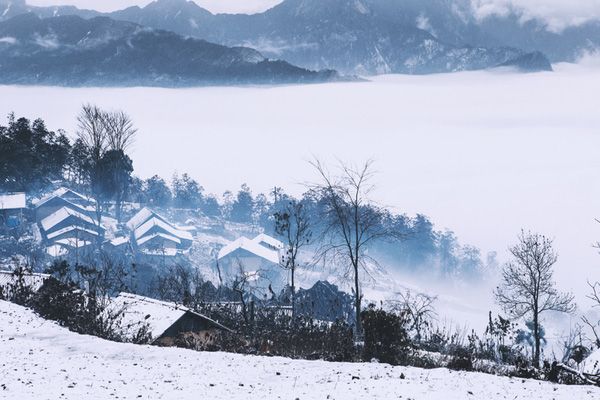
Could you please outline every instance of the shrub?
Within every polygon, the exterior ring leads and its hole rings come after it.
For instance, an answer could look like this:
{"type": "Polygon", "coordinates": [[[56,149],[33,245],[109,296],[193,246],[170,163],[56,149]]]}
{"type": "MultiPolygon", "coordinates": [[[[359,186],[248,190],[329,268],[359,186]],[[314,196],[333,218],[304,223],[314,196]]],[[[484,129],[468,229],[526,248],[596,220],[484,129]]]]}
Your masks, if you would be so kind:
{"type": "Polygon", "coordinates": [[[123,341],[117,327],[117,322],[122,317],[121,313],[113,313],[106,309],[101,300],[94,296],[88,296],[73,284],[62,282],[50,276],[31,299],[29,305],[43,318],[56,321],[61,325],[77,333],[92,335],[111,340],[123,341]]]}
{"type": "Polygon", "coordinates": [[[381,309],[377,309],[372,303],[368,308],[361,313],[364,333],[364,339],[363,360],[368,361],[375,359],[381,362],[388,363],[393,365],[404,364],[407,362],[409,351],[411,347],[411,343],[406,328],[408,320],[405,313],[396,314],[387,312],[381,309]]]}

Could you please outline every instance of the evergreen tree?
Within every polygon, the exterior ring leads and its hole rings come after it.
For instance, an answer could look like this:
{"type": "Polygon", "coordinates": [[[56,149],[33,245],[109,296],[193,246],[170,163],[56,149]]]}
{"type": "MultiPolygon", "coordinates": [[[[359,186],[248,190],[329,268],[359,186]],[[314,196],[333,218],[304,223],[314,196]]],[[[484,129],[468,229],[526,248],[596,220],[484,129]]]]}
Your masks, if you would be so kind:
{"type": "Polygon", "coordinates": [[[64,169],[67,162],[70,149],[70,144],[64,133],[60,131],[56,133],[47,130],[44,122],[40,118],[32,123],[26,118],[15,119],[12,113],[8,119],[8,126],[0,126],[0,189],[11,191],[28,191],[41,189],[53,180],[62,178],[64,169]]]}
{"type": "Polygon", "coordinates": [[[238,192],[237,196],[232,205],[231,212],[231,220],[237,222],[244,223],[248,223],[252,222],[253,217],[254,205],[254,200],[250,189],[247,184],[243,184],[240,191],[238,192]]]}
{"type": "Polygon", "coordinates": [[[202,206],[203,199],[203,193],[204,189],[198,182],[193,179],[185,172],[180,178],[177,174],[175,174],[172,181],[173,200],[175,207],[196,209],[202,206]]]}
{"type": "Polygon", "coordinates": [[[168,206],[172,199],[172,194],[164,179],[156,175],[145,181],[144,195],[145,199],[150,205],[160,207],[164,207],[168,206]]]}
{"type": "Polygon", "coordinates": [[[109,150],[102,156],[97,164],[92,177],[92,190],[96,198],[106,202],[111,199],[115,199],[117,221],[121,221],[121,208],[131,182],[131,174],[133,170],[132,160],[121,150],[109,150]]]}

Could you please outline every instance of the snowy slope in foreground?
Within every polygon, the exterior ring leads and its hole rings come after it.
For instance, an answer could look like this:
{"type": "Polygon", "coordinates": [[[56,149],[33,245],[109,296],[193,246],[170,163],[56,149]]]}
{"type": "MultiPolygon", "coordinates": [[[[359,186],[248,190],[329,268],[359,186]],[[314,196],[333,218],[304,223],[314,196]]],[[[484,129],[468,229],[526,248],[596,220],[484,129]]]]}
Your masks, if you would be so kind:
{"type": "Polygon", "coordinates": [[[293,361],[288,359],[237,355],[224,353],[204,353],[172,348],[163,348],[114,343],[92,337],[74,334],[34,315],[31,311],[0,300],[0,398],[5,399],[101,399],[114,398],[177,399],[207,398],[214,399],[292,398],[307,399],[362,399],[367,398],[390,399],[405,398],[422,399],[600,399],[600,389],[591,387],[569,387],[534,381],[504,378],[481,374],[452,372],[444,369],[435,370],[395,367],[379,364],[328,363],[319,361],[293,361]],[[400,379],[402,372],[406,378],[400,379]]]}

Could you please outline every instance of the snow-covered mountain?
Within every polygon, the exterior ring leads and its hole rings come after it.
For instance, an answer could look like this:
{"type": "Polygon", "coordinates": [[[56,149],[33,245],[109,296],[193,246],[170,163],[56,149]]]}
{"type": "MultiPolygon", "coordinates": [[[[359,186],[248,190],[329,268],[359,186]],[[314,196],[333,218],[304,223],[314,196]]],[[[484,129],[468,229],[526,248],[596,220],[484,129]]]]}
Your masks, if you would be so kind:
{"type": "MultiPolygon", "coordinates": [[[[436,0],[421,2],[394,2],[379,0],[287,0],[264,13],[252,15],[214,15],[191,2],[184,0],[158,0],[143,8],[133,7],[109,14],[113,18],[133,21],[142,25],[157,27],[228,45],[242,45],[255,48],[270,57],[277,57],[307,68],[316,69],[332,68],[347,73],[370,74],[393,73],[428,73],[481,69],[498,66],[526,53],[516,47],[497,46],[493,47],[471,46],[461,39],[458,31],[450,35],[448,28],[439,36],[424,12],[430,10],[440,17],[447,15],[447,8],[439,9],[441,5],[447,6],[447,1],[436,0]]],[[[456,29],[455,19],[440,19],[439,24],[456,29]]],[[[532,67],[536,69],[550,69],[548,62],[532,67]]]]}
{"type": "Polygon", "coordinates": [[[271,83],[324,81],[336,77],[332,70],[319,73],[296,67],[286,62],[269,60],[257,51],[246,47],[227,47],[192,38],[186,38],[174,33],[141,26],[130,22],[118,21],[105,17],[86,19],[72,15],[44,18],[40,18],[34,13],[25,13],[0,23],[0,82],[7,84],[47,84],[72,86],[85,85],[114,85],[181,86],[220,83],[271,83]]]}
{"type": "MultiPolygon", "coordinates": [[[[402,1],[378,0],[287,0],[267,11],[255,15],[234,14],[213,14],[188,0],[157,0],[142,8],[136,6],[106,14],[111,18],[133,22],[145,26],[172,31],[182,35],[196,37],[228,46],[245,46],[255,48],[267,57],[281,59],[309,69],[332,69],[351,74],[412,73],[416,74],[484,69],[508,63],[538,49],[531,45],[524,51],[518,40],[506,41],[495,32],[487,34],[472,15],[469,2],[461,0],[408,0],[402,1]]],[[[41,8],[28,6],[21,3],[20,12],[28,11],[43,15],[77,14],[88,19],[90,12],[64,7],[41,8]]],[[[547,59],[543,56],[534,58],[536,63],[527,65],[528,70],[547,70],[551,68],[547,59]]],[[[6,15],[15,15],[17,7],[13,4],[6,15]]]]}
{"type": "Polygon", "coordinates": [[[600,387],[558,385],[546,382],[440,369],[427,370],[411,367],[393,367],[387,364],[371,363],[336,363],[321,361],[294,360],[278,357],[251,356],[217,352],[199,352],[190,350],[109,342],[95,337],[73,333],[53,322],[44,320],[28,309],[0,300],[0,351],[2,355],[0,391],[5,398],[18,399],[62,398],[67,399],[104,399],[116,396],[127,398],[162,398],[195,399],[201,397],[215,399],[245,399],[284,398],[325,399],[404,398],[461,400],[470,398],[495,400],[520,398],[527,399],[592,399],[600,397],[600,387]]]}

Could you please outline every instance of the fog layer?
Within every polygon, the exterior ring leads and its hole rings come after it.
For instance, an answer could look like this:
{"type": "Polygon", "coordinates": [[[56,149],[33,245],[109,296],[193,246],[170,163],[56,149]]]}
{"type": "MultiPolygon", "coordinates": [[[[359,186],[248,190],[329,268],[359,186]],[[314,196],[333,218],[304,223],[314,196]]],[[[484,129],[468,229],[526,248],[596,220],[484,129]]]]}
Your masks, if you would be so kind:
{"type": "Polygon", "coordinates": [[[169,178],[175,171],[188,172],[212,193],[234,190],[246,181],[256,193],[278,185],[296,194],[303,191],[301,183],[317,178],[307,161],[313,156],[359,162],[374,157],[379,172],[377,199],[401,212],[427,214],[440,227],[454,230],[462,242],[477,245],[484,251],[498,250],[503,261],[508,246],[514,243],[521,228],[531,229],[553,237],[560,256],[557,275],[561,288],[578,290],[582,299],[586,280],[599,277],[600,256],[591,244],[600,239],[600,225],[593,220],[600,216],[600,116],[597,99],[600,92],[600,68],[564,64],[553,73],[519,74],[507,72],[480,72],[427,76],[382,76],[370,82],[260,88],[132,89],[76,89],[25,87],[0,87],[0,113],[43,118],[51,129],[65,128],[70,135],[76,129],[75,116],[83,102],[92,102],[107,108],[122,108],[131,114],[140,132],[133,153],[135,172],[143,178],[156,174],[169,178]]]}

